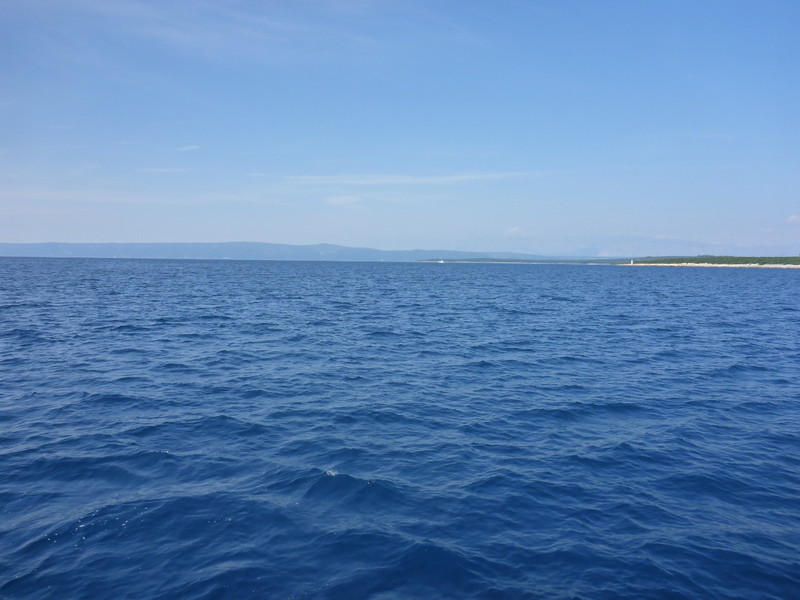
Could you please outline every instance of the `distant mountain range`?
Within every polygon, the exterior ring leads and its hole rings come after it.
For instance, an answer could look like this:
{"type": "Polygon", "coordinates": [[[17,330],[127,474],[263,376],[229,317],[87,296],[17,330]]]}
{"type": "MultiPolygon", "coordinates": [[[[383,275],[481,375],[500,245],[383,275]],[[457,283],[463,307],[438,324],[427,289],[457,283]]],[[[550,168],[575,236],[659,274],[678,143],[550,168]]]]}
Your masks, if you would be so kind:
{"type": "Polygon", "coordinates": [[[476,252],[441,250],[383,250],[326,244],[308,245],[295,245],[252,242],[227,242],[223,243],[38,243],[28,244],[0,243],[0,256],[13,257],[60,257],[115,258],[191,259],[278,260],[372,261],[405,262],[429,259],[463,259],[478,258],[540,260],[554,258],[540,255],[502,252],[476,252]]]}

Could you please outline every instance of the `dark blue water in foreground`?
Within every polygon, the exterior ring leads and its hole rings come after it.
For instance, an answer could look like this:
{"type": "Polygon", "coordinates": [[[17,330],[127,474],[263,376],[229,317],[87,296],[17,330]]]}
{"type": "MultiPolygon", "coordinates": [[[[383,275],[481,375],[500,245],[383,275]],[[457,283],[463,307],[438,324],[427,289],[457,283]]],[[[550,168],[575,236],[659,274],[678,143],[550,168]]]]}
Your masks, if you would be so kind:
{"type": "Polygon", "coordinates": [[[47,599],[431,598],[636,598],[800,598],[800,270],[658,268],[597,266],[0,259],[0,597],[47,599]]]}

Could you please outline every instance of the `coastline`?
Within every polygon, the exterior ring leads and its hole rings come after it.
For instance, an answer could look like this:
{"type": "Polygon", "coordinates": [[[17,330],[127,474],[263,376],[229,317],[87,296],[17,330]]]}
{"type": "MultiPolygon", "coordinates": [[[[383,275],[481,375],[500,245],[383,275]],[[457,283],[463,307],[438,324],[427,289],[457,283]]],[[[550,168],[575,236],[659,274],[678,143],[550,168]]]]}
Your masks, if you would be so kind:
{"type": "Polygon", "coordinates": [[[623,263],[618,266],[642,266],[665,267],[708,267],[731,268],[768,268],[791,269],[800,269],[800,265],[782,264],[731,264],[709,263],[623,263]]]}

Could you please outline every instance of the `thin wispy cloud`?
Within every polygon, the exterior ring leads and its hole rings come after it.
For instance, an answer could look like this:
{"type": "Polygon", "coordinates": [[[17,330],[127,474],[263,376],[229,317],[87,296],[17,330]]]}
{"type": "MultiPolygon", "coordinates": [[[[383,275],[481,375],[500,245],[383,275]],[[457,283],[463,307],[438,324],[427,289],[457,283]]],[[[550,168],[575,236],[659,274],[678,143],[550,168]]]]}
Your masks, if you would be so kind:
{"type": "Polygon", "coordinates": [[[366,199],[362,196],[333,196],[325,199],[325,203],[330,204],[328,205],[343,207],[348,206],[352,206],[361,203],[366,199]]]}
{"type": "Polygon", "coordinates": [[[470,42],[469,36],[457,28],[443,23],[433,28],[423,13],[401,3],[389,4],[379,0],[364,0],[360,2],[338,2],[299,0],[289,3],[272,2],[256,3],[198,1],[145,3],[131,0],[74,0],[64,5],[54,5],[54,10],[94,17],[105,31],[111,25],[117,33],[136,37],[184,53],[215,61],[242,60],[273,63],[296,63],[321,60],[330,61],[336,54],[353,53],[366,61],[384,48],[401,48],[407,53],[412,39],[417,42],[425,38],[432,42],[441,42],[443,38],[470,42]],[[400,22],[403,34],[392,40],[376,33],[375,20],[396,26],[400,22]]]}
{"type": "Polygon", "coordinates": [[[267,204],[274,205],[280,204],[245,192],[231,193],[179,193],[163,191],[151,192],[139,192],[111,187],[102,188],[94,187],[0,187],[0,222],[8,207],[18,204],[33,205],[62,205],[69,207],[92,205],[133,205],[154,207],[161,206],[190,206],[194,209],[200,206],[219,205],[223,204],[229,206],[234,203],[245,205],[267,204]]]}
{"type": "Polygon", "coordinates": [[[146,194],[139,194],[121,193],[117,190],[111,189],[85,188],[61,188],[27,187],[29,188],[10,187],[8,188],[0,188],[0,206],[5,203],[24,203],[31,206],[36,205],[62,205],[68,207],[82,206],[89,204],[136,204],[159,205],[178,201],[173,194],[169,197],[146,194]]]}
{"type": "Polygon", "coordinates": [[[180,147],[174,149],[175,152],[187,152],[194,151],[200,149],[200,146],[196,145],[189,145],[180,147]]]}
{"type": "Polygon", "coordinates": [[[11,187],[9,188],[0,188],[0,202],[17,202],[22,201],[27,202],[45,200],[56,202],[73,201],[82,201],[88,198],[93,198],[98,197],[103,193],[97,190],[87,189],[72,190],[61,188],[21,188],[11,187]]]}
{"type": "Polygon", "coordinates": [[[788,224],[789,223],[800,223],[800,215],[790,215],[787,219],[788,224]]]}
{"type": "Polygon", "coordinates": [[[290,177],[289,180],[294,182],[315,185],[341,185],[364,186],[445,184],[484,180],[493,180],[524,176],[526,172],[505,172],[501,173],[468,173],[432,176],[423,176],[392,174],[372,175],[349,175],[317,176],[311,175],[290,177]]]}
{"type": "Polygon", "coordinates": [[[137,172],[146,173],[156,173],[167,174],[184,173],[188,171],[187,169],[183,168],[141,168],[136,170],[137,172]]]}

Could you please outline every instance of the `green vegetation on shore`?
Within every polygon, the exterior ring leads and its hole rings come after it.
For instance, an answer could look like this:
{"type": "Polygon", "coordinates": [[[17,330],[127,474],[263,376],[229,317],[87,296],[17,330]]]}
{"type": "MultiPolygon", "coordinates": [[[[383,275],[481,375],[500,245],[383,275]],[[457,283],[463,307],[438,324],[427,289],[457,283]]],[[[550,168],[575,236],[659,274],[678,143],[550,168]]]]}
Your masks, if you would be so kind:
{"type": "Polygon", "coordinates": [[[696,256],[694,257],[647,258],[634,259],[634,264],[640,263],[651,264],[706,264],[739,265],[751,264],[758,265],[800,265],[800,256],[784,257],[750,257],[728,256],[696,256]]]}

